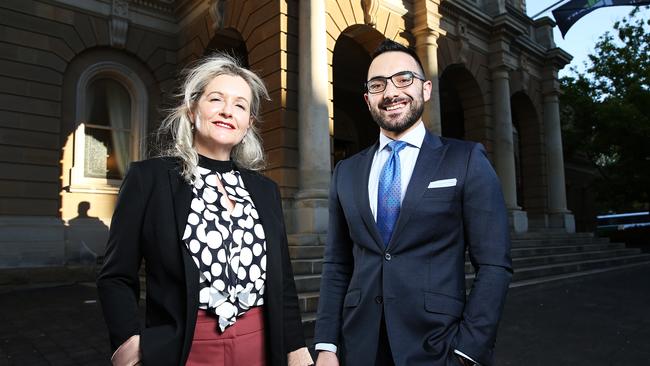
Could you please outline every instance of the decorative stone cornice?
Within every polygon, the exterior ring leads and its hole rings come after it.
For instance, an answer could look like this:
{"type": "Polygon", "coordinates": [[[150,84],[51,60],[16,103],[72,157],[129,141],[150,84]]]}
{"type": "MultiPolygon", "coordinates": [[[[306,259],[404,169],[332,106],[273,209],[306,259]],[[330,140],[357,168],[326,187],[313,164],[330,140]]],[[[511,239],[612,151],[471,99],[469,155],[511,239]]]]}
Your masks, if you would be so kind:
{"type": "Polygon", "coordinates": [[[174,11],[174,6],[175,0],[129,0],[130,3],[139,7],[156,11],[161,13],[168,14],[172,14],[174,11]]]}
{"type": "Polygon", "coordinates": [[[553,48],[546,53],[545,64],[546,65],[542,71],[542,92],[545,97],[551,97],[559,95],[560,91],[560,84],[558,74],[560,69],[561,69],[572,60],[572,56],[565,51],[559,48],[553,48]]]}
{"type": "Polygon", "coordinates": [[[547,17],[541,17],[543,18],[536,19],[533,24],[534,30],[534,36],[536,41],[547,49],[556,47],[554,40],[553,33],[553,29],[556,24],[551,18],[547,17]]]}
{"type": "Polygon", "coordinates": [[[111,46],[118,48],[124,48],[126,44],[129,22],[129,6],[127,0],[113,0],[111,10],[111,14],[109,18],[109,28],[110,42],[111,46]]]}

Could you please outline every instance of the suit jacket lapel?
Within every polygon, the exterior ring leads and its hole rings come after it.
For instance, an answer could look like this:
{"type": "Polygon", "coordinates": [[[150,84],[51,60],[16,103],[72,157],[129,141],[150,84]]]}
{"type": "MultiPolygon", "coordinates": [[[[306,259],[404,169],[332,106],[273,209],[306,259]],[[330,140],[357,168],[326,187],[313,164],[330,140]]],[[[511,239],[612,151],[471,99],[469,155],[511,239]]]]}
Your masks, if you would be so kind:
{"type": "Polygon", "coordinates": [[[411,215],[416,208],[429,184],[435,175],[447,149],[447,145],[443,145],[439,137],[427,132],[423,141],[413,172],[402,203],[399,216],[388,247],[394,246],[407,223],[411,215]]]}
{"type": "Polygon", "coordinates": [[[378,142],[371,148],[367,149],[361,153],[361,158],[359,162],[359,166],[355,167],[354,179],[351,183],[353,184],[355,193],[354,195],[357,201],[356,206],[360,212],[360,214],[370,234],[374,239],[380,250],[384,251],[384,244],[379,232],[369,204],[369,195],[368,188],[369,176],[375,151],[376,151],[379,145],[378,142]]]}

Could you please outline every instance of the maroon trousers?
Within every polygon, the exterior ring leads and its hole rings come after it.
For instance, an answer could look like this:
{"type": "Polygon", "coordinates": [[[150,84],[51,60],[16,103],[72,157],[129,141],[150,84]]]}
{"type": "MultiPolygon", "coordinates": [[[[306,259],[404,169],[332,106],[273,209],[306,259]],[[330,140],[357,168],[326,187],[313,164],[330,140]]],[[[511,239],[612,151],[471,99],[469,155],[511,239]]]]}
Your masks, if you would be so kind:
{"type": "Polygon", "coordinates": [[[249,310],[232,325],[222,333],[218,329],[218,322],[216,317],[203,310],[199,310],[192,344],[186,366],[234,366],[238,365],[257,366],[266,366],[263,307],[256,307],[249,310]]]}

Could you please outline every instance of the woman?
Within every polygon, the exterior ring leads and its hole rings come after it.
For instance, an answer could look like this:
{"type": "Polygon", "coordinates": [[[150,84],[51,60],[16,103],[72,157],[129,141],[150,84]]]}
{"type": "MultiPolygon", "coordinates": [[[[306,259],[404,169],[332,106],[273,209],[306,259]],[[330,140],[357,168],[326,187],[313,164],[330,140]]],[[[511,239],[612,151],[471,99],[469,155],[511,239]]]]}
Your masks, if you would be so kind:
{"type": "Polygon", "coordinates": [[[114,352],[112,359],[114,365],[287,365],[307,365],[312,363],[304,343],[296,292],[288,251],[279,191],[275,183],[258,173],[264,162],[263,150],[256,129],[261,100],[269,97],[262,80],[252,72],[241,67],[235,59],[226,55],[218,54],[202,60],[187,72],[183,87],[182,102],[163,122],[159,132],[172,136],[161,157],[133,163],[123,183],[112,221],[104,265],[97,279],[98,291],[114,352]],[[146,282],[146,308],[145,325],[140,324],[138,311],[139,285],[138,271],[143,258],[145,262],[146,282]]]}

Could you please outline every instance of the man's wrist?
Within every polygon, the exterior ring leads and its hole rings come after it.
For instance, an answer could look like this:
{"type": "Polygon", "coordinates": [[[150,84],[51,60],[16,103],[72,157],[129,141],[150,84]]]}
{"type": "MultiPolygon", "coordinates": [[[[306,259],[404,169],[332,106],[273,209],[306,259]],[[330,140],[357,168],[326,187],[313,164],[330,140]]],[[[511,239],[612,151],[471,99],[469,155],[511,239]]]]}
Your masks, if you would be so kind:
{"type": "Polygon", "coordinates": [[[316,343],[314,349],[318,352],[322,351],[326,351],[334,353],[338,352],[336,351],[338,350],[336,345],[332,343],[316,343]]]}

